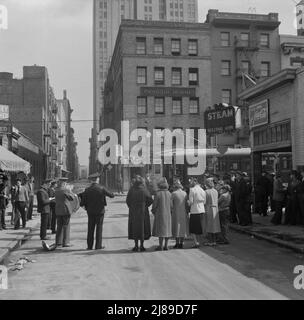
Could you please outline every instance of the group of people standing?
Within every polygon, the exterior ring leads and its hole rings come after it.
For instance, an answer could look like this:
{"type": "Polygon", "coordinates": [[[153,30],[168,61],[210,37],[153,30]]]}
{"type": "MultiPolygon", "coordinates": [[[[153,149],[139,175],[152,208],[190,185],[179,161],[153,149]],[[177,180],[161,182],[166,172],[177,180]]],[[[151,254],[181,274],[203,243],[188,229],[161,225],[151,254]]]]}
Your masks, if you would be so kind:
{"type": "Polygon", "coordinates": [[[162,178],[157,184],[157,190],[153,190],[150,183],[140,176],[136,176],[132,181],[132,185],[127,195],[126,202],[129,208],[129,213],[128,236],[130,240],[134,240],[135,245],[132,251],[145,251],[144,241],[150,239],[151,235],[159,238],[159,244],[155,250],[162,251],[169,250],[168,243],[170,238],[175,238],[176,242],[173,248],[178,249],[183,248],[185,238],[192,234],[193,239],[193,248],[198,248],[200,245],[199,236],[203,236],[205,245],[228,244],[229,242],[227,237],[228,227],[228,221],[230,214],[230,206],[231,198],[229,185],[223,185],[216,191],[213,178],[206,179],[206,191],[201,187],[196,178],[189,179],[189,188],[185,191],[183,186],[177,178],[172,187],[172,192],[169,191],[169,186],[166,179],[162,178]],[[152,228],[151,227],[149,211],[150,205],[154,220],[152,228]]]}
{"type": "Polygon", "coordinates": [[[11,223],[14,227],[15,231],[21,228],[21,222],[22,224],[22,228],[26,228],[26,224],[28,220],[32,220],[33,209],[34,201],[34,177],[30,176],[25,179],[23,183],[19,177],[16,181],[16,184],[9,189],[8,182],[8,177],[2,172],[0,175],[0,230],[4,230],[7,229],[6,222],[5,223],[6,210],[11,200],[12,208],[11,223]]]}

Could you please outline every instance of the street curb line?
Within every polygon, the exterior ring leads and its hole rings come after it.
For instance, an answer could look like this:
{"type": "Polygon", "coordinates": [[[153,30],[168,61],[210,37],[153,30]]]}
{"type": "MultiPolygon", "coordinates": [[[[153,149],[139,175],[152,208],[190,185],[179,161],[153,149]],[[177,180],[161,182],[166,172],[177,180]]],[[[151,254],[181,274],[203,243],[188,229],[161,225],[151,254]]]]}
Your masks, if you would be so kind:
{"type": "Polygon", "coordinates": [[[11,252],[20,247],[22,242],[25,241],[26,241],[27,236],[35,229],[39,226],[39,223],[36,224],[36,225],[27,229],[25,234],[19,236],[18,235],[16,239],[9,243],[8,247],[4,249],[2,249],[3,253],[1,253],[0,258],[0,264],[4,261],[11,252]]]}
{"type": "Polygon", "coordinates": [[[230,229],[231,229],[240,233],[251,235],[258,239],[267,241],[271,243],[273,243],[285,248],[290,249],[298,253],[304,254],[304,248],[298,247],[287,242],[279,239],[275,239],[271,237],[264,235],[262,235],[256,232],[249,230],[245,230],[237,226],[231,225],[230,224],[230,229]]]}

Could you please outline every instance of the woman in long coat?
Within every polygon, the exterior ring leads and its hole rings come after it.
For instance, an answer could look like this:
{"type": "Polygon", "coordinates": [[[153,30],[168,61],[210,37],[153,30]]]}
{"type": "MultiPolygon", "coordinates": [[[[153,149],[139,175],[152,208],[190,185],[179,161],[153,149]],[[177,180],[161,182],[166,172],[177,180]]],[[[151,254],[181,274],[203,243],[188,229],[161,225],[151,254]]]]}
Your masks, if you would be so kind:
{"type": "Polygon", "coordinates": [[[187,201],[187,192],[183,191],[183,187],[178,179],[173,186],[174,191],[171,196],[171,201],[172,223],[172,235],[176,240],[176,245],[173,247],[177,249],[182,249],[183,247],[184,238],[188,236],[188,219],[186,207],[187,201]]]}
{"type": "Polygon", "coordinates": [[[206,216],[207,226],[206,230],[209,236],[210,240],[211,241],[206,244],[212,246],[216,245],[216,234],[220,233],[221,229],[219,217],[218,202],[218,193],[214,188],[214,183],[212,178],[210,178],[206,180],[207,191],[206,189],[205,193],[206,191],[206,203],[205,207],[206,211],[206,216]]]}
{"type": "Polygon", "coordinates": [[[128,236],[129,240],[134,240],[135,244],[134,248],[132,249],[134,252],[141,251],[145,251],[144,245],[144,241],[149,239],[151,236],[151,230],[149,212],[148,207],[154,202],[148,190],[146,189],[143,178],[139,176],[135,177],[133,185],[130,189],[126,198],[126,202],[129,208],[128,236]],[[140,249],[138,244],[140,240],[140,249]]]}
{"type": "Polygon", "coordinates": [[[152,208],[152,212],[155,216],[152,235],[159,238],[159,245],[156,249],[157,251],[168,250],[168,242],[170,237],[172,237],[172,230],[171,207],[171,195],[168,189],[169,187],[166,179],[164,178],[159,181],[158,186],[159,190],[156,193],[153,204],[152,208]],[[165,238],[165,244],[163,247],[163,241],[165,238]]]}

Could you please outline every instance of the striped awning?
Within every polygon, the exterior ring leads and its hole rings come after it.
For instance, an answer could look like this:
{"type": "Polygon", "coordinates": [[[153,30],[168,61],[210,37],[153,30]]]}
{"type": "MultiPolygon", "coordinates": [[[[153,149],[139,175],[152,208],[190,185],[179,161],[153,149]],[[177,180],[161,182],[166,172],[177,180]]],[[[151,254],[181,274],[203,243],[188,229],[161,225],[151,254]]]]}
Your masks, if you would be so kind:
{"type": "Polygon", "coordinates": [[[31,167],[30,163],[24,160],[18,156],[6,149],[2,146],[0,146],[0,169],[4,171],[11,172],[23,172],[27,174],[30,173],[30,169],[31,167]]]}

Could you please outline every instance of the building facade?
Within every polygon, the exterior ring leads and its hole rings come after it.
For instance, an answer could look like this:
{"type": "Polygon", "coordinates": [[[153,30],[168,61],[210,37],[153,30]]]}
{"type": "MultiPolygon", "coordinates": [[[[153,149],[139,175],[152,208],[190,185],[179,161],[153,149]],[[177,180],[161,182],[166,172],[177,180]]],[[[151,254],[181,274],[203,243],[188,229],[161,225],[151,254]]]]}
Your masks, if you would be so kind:
{"type": "Polygon", "coordinates": [[[239,97],[249,104],[250,133],[250,137],[252,152],[252,164],[253,176],[256,177],[264,170],[276,172],[277,171],[281,172],[285,180],[288,181],[289,174],[292,169],[304,170],[304,129],[303,125],[304,117],[303,109],[304,97],[303,91],[304,79],[304,69],[287,68],[283,70],[253,87],[248,89],[241,93],[239,97]]]}
{"type": "Polygon", "coordinates": [[[288,35],[280,35],[281,55],[281,68],[282,70],[286,68],[293,67],[300,68],[304,66],[304,36],[288,35]]]}
{"type": "MultiPolygon", "coordinates": [[[[105,86],[105,108],[103,114],[107,128],[111,128],[118,132],[121,139],[121,120],[129,121],[131,131],[137,128],[144,128],[150,132],[154,129],[187,129],[191,128],[195,131],[192,138],[194,145],[198,142],[196,136],[199,128],[204,128],[204,112],[211,103],[211,70],[210,43],[208,25],[202,24],[143,21],[125,20],[120,27],[112,60],[105,86]]],[[[118,175],[122,175],[125,189],[129,188],[130,180],[133,175],[137,173],[143,174],[150,173],[157,175],[164,175],[171,179],[176,175],[183,175],[183,173],[172,172],[169,168],[161,165],[153,165],[141,167],[125,166],[118,166],[114,168],[104,168],[108,182],[115,183],[118,175]]]]}
{"type": "Polygon", "coordinates": [[[103,119],[102,117],[104,85],[111,60],[119,28],[121,21],[125,19],[146,20],[162,20],[173,21],[198,22],[198,7],[197,0],[94,0],[93,11],[93,80],[94,94],[93,105],[93,119],[94,121],[90,141],[90,173],[97,171],[97,136],[102,126],[103,119]]]}

